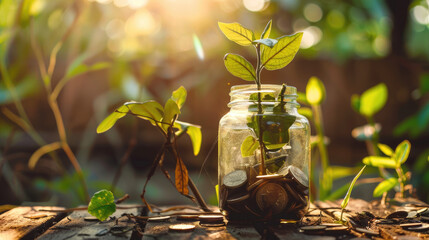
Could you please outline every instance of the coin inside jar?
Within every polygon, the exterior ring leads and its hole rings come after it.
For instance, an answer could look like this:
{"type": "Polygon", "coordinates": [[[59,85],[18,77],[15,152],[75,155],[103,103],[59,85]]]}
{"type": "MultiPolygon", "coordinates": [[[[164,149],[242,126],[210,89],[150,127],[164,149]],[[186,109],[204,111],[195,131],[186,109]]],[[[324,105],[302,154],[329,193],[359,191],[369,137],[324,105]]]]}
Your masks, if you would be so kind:
{"type": "Polygon", "coordinates": [[[167,221],[172,217],[168,216],[160,216],[158,217],[151,217],[147,219],[148,221],[153,222],[162,222],[167,221]]]}
{"type": "Polygon", "coordinates": [[[232,198],[231,198],[226,201],[230,204],[235,204],[245,201],[243,200],[247,200],[250,196],[249,194],[244,194],[246,195],[239,196],[232,198]]]}
{"type": "Polygon", "coordinates": [[[297,184],[298,183],[301,188],[305,189],[309,188],[309,183],[308,176],[300,169],[292,165],[288,167],[288,173],[287,175],[296,180],[297,184]]]}
{"type": "Polygon", "coordinates": [[[223,183],[226,187],[231,188],[238,188],[244,185],[247,181],[247,176],[246,171],[242,170],[236,170],[232,172],[231,172],[224,176],[223,181],[223,183]]]}
{"type": "Polygon", "coordinates": [[[272,211],[272,214],[277,214],[284,210],[288,202],[288,196],[285,190],[279,184],[270,182],[264,185],[257,190],[256,197],[256,201],[259,208],[264,211],[272,211]]]}
{"type": "Polygon", "coordinates": [[[283,178],[283,176],[279,174],[272,174],[270,175],[259,175],[255,177],[258,179],[265,179],[269,180],[283,178]]]}

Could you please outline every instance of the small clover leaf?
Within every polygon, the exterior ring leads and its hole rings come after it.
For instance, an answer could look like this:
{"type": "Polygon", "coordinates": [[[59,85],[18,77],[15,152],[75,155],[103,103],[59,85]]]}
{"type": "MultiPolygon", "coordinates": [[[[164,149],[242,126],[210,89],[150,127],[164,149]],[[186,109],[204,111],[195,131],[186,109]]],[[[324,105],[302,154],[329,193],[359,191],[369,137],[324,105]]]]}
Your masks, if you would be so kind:
{"type": "Polygon", "coordinates": [[[95,193],[91,199],[91,200],[88,206],[88,213],[95,217],[101,221],[105,220],[116,211],[116,205],[114,201],[114,197],[112,192],[104,189],[95,193]]]}

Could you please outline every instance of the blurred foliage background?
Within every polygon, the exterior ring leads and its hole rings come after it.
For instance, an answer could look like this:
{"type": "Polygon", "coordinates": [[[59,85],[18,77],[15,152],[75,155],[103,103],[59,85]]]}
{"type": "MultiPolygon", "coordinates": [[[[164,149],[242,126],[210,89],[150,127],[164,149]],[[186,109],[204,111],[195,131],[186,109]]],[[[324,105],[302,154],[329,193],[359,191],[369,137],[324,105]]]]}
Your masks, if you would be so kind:
{"type": "MultiPolygon", "coordinates": [[[[428,169],[429,141],[429,0],[390,1],[386,0],[300,0],[74,0],[0,0],[0,56],[1,60],[0,91],[0,185],[1,193],[0,204],[30,203],[73,206],[84,202],[84,191],[66,153],[60,150],[43,156],[32,170],[28,166],[29,158],[40,146],[59,140],[58,117],[52,109],[52,89],[64,125],[67,141],[79,162],[90,193],[116,185],[115,197],[128,192],[137,202],[150,164],[162,142],[162,137],[145,123],[129,117],[111,131],[97,137],[95,130],[98,123],[116,107],[129,100],[141,101],[153,99],[165,102],[172,90],[183,84],[188,91],[188,100],[182,111],[183,120],[203,126],[203,145],[200,155],[195,158],[188,138],[180,142],[183,157],[203,195],[212,204],[215,199],[214,190],[217,180],[217,166],[216,145],[218,120],[227,112],[229,86],[242,82],[229,74],[223,66],[223,57],[226,52],[237,52],[249,59],[254,58],[253,52],[227,41],[217,27],[217,22],[238,22],[251,29],[259,29],[259,34],[267,22],[273,18],[272,38],[301,31],[305,34],[297,58],[285,69],[274,72],[263,71],[262,83],[287,83],[303,91],[311,75],[320,78],[326,86],[327,98],[323,104],[325,132],[329,139],[328,151],[332,165],[356,166],[367,155],[365,145],[351,137],[351,130],[366,123],[350,107],[350,97],[382,82],[386,84],[389,94],[386,106],[374,119],[382,125],[380,141],[394,147],[405,138],[409,138],[413,146],[407,166],[412,172],[412,181],[422,199],[428,201],[429,173],[428,169]]],[[[147,198],[157,204],[189,202],[174,196],[173,188],[160,174],[154,176],[155,180],[149,184],[147,198]]]]}

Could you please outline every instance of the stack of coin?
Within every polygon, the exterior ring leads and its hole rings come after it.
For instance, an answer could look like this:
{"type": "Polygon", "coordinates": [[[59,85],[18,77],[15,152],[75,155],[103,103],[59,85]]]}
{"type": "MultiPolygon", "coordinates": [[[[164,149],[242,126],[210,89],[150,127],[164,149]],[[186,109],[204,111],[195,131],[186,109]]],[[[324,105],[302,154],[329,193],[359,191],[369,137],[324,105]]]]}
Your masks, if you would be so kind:
{"type": "Polygon", "coordinates": [[[251,167],[247,166],[244,170],[236,170],[229,173],[224,176],[220,188],[220,207],[226,214],[229,220],[247,221],[260,220],[264,221],[268,220],[284,218],[291,219],[299,219],[306,213],[308,206],[309,184],[307,175],[300,169],[291,165],[280,169],[277,174],[261,175],[257,175],[256,165],[251,167]]]}

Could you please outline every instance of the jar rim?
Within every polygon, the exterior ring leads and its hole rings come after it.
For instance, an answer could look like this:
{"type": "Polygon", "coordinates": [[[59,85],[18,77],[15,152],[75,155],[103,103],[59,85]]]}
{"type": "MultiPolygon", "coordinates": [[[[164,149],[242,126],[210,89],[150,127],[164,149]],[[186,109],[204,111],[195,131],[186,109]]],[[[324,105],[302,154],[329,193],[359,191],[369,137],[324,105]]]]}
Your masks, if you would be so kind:
{"type": "MultiPolygon", "coordinates": [[[[261,84],[261,88],[259,91],[256,84],[241,84],[232,86],[229,94],[231,98],[228,106],[231,107],[234,105],[251,105],[255,103],[249,99],[251,95],[257,93],[272,93],[277,99],[282,89],[283,85],[277,84],[261,84]]],[[[297,97],[297,91],[296,87],[286,85],[286,89],[283,98],[284,102],[290,105],[294,105],[295,107],[299,107],[299,105],[296,101],[297,97]]],[[[277,100],[273,101],[264,101],[260,103],[267,105],[273,105],[277,102],[279,102],[278,98],[277,100]]]]}

